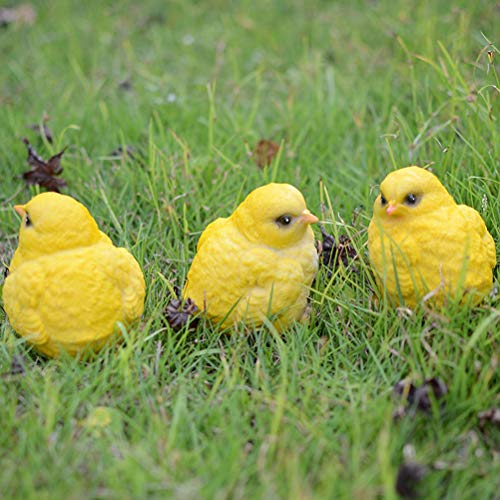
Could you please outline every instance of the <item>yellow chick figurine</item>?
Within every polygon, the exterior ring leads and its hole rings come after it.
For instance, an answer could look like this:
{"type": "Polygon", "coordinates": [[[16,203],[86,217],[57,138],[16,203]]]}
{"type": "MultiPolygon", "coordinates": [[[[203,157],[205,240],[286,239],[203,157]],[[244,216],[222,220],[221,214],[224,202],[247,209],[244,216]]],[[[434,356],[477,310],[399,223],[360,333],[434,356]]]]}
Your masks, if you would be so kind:
{"type": "Polygon", "coordinates": [[[496,264],[496,253],[494,241],[479,213],[466,205],[457,205],[453,199],[435,175],[421,167],[412,166],[391,172],[380,185],[380,193],[374,203],[374,213],[368,229],[368,246],[371,263],[376,273],[379,286],[385,290],[394,303],[414,307],[424,298],[434,304],[442,305],[447,297],[461,299],[465,294],[471,295],[475,304],[491,290],[493,275],[492,270],[496,264]]]}
{"type": "Polygon", "coordinates": [[[220,322],[225,328],[241,321],[248,327],[259,327],[267,317],[271,317],[276,328],[280,331],[287,328],[293,321],[305,319],[309,290],[318,268],[318,259],[314,241],[314,235],[310,225],[318,221],[317,217],[310,213],[300,192],[292,185],[271,183],[253,190],[229,218],[220,218],[209,224],[199,239],[196,254],[189,271],[183,294],[184,298],[191,298],[200,309],[214,322],[220,322]]]}
{"type": "Polygon", "coordinates": [[[3,304],[13,329],[34,345],[37,350],[49,356],[58,356],[63,349],[72,356],[89,347],[95,351],[99,350],[110,336],[118,332],[117,323],[129,324],[142,315],[144,304],[145,284],[142,272],[135,258],[125,248],[116,248],[108,237],[98,229],[96,222],[84,206],[71,197],[51,192],[38,194],[25,205],[13,207],[22,217],[19,236],[19,244],[9,267],[9,273],[3,286],[3,304]]]}

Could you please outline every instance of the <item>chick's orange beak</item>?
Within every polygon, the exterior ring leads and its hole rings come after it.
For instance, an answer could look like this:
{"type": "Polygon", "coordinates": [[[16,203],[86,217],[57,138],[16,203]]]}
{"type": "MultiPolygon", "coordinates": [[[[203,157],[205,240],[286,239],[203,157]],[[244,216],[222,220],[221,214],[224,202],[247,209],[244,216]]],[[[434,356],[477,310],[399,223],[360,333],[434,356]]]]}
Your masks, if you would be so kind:
{"type": "Polygon", "coordinates": [[[317,223],[319,220],[316,216],[312,214],[309,210],[305,209],[302,213],[300,217],[300,218],[304,223],[309,224],[317,223]]]}
{"type": "Polygon", "coordinates": [[[25,208],[23,205],[16,205],[13,207],[16,212],[22,217],[24,217],[26,213],[25,208]]]}
{"type": "Polygon", "coordinates": [[[397,204],[393,203],[389,203],[388,207],[386,209],[386,213],[389,215],[393,214],[396,210],[397,208],[397,204]]]}

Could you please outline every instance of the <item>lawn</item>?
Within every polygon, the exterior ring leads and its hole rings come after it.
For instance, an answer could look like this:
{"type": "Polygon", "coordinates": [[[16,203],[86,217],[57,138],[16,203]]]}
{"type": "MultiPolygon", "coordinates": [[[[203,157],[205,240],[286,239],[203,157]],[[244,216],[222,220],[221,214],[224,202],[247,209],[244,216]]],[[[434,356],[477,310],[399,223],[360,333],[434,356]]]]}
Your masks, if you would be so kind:
{"type": "Polygon", "coordinates": [[[456,199],[479,210],[498,246],[500,239],[500,156],[498,44],[500,11],[495,1],[264,1],[86,1],[33,1],[31,18],[0,26],[0,177],[0,259],[7,265],[16,246],[19,220],[11,205],[26,202],[39,188],[25,186],[21,174],[28,169],[25,136],[45,159],[67,147],[62,159],[64,191],[85,204],[115,244],[129,248],[144,269],[148,289],[144,317],[120,345],[104,350],[96,360],[44,359],[13,333],[2,310],[0,329],[0,495],[4,498],[393,498],[399,470],[400,488],[424,498],[494,498],[500,486],[500,435],[498,424],[478,415],[499,405],[498,347],[500,324],[499,271],[496,267],[494,292],[474,309],[451,305],[442,311],[394,309],[376,292],[367,257],[367,229],[379,183],[390,170],[411,164],[431,166],[456,199]],[[322,267],[311,291],[311,319],[280,336],[270,329],[224,333],[204,322],[193,332],[186,328],[174,333],[163,317],[175,285],[181,288],[203,227],[217,217],[229,215],[250,190],[272,180],[296,185],[329,234],[348,237],[358,256],[349,266],[322,267]],[[430,409],[407,408],[392,390],[403,378],[420,387],[428,378],[448,388],[440,399],[430,397],[430,409]],[[267,167],[261,168],[255,146],[262,139],[281,146],[267,167]],[[52,142],[39,133],[45,123],[51,130],[52,142]]]}

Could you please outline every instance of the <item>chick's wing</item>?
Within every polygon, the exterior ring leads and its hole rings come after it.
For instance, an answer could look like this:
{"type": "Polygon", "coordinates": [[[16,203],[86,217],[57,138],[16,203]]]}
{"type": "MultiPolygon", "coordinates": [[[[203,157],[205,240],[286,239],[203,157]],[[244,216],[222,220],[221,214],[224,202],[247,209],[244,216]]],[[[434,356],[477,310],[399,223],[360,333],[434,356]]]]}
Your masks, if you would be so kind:
{"type": "Polygon", "coordinates": [[[212,311],[224,310],[227,305],[234,304],[242,294],[242,273],[240,258],[247,247],[247,243],[242,239],[241,235],[230,226],[226,224],[224,219],[218,219],[205,229],[198,243],[198,250],[194,258],[187,277],[183,295],[192,299],[200,309],[205,309],[208,302],[212,311]]]}
{"type": "Polygon", "coordinates": [[[473,233],[477,234],[482,244],[487,257],[488,264],[493,268],[496,264],[496,252],[494,240],[488,231],[484,222],[480,214],[474,209],[465,205],[458,205],[459,212],[467,221],[469,230],[473,233]]]}
{"type": "Polygon", "coordinates": [[[111,246],[106,246],[102,251],[103,259],[107,259],[107,264],[104,268],[114,282],[121,293],[124,318],[125,323],[130,323],[142,315],[144,307],[145,287],[145,283],[142,271],[138,263],[128,250],[111,246]]]}

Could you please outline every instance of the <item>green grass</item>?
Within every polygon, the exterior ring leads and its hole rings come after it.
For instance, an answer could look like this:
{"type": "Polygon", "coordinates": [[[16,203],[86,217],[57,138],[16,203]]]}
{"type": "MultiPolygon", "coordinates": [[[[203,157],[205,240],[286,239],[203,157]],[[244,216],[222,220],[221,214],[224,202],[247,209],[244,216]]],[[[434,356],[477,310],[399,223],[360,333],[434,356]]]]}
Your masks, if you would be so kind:
{"type": "Polygon", "coordinates": [[[487,40],[498,43],[498,5],[491,1],[345,1],[141,2],[54,1],[33,3],[38,15],[34,25],[11,25],[0,29],[0,144],[1,156],[0,229],[2,262],[8,263],[16,244],[18,220],[10,205],[28,200],[37,190],[25,187],[19,176],[26,168],[25,135],[45,158],[68,146],[63,162],[68,193],[84,203],[117,245],[128,246],[144,268],[148,290],[144,319],[122,346],[106,349],[96,361],[81,363],[71,359],[45,360],[14,334],[3,315],[0,330],[0,490],[3,498],[141,498],[146,497],[391,498],[405,444],[415,447],[415,460],[430,467],[418,490],[424,498],[491,498],[498,495],[500,433],[491,423],[481,430],[477,413],[499,404],[498,349],[500,318],[498,294],[471,310],[452,306],[443,312],[394,310],[374,298],[373,279],[366,262],[366,231],[379,181],[394,167],[430,164],[457,200],[478,208],[498,245],[500,237],[498,74],[486,55],[490,49],[498,62],[500,54],[487,40]],[[312,316],[308,325],[297,325],[280,338],[267,329],[251,334],[222,335],[207,324],[194,333],[173,333],[161,319],[172,287],[183,283],[201,231],[215,217],[228,215],[250,190],[273,179],[296,184],[331,233],[350,235],[361,256],[357,273],[338,268],[330,280],[323,269],[312,292],[312,316]],[[443,408],[393,421],[392,385],[406,376],[418,383],[435,375],[449,386],[443,408]],[[261,137],[283,144],[271,167],[260,170],[249,153],[261,137]],[[48,144],[25,126],[40,120],[48,112],[55,144],[48,144]],[[136,158],[112,159],[109,153],[121,145],[133,146],[136,158]],[[91,424],[98,407],[108,408],[101,426],[91,424]],[[24,357],[24,374],[11,374],[13,361],[24,357]]]}

